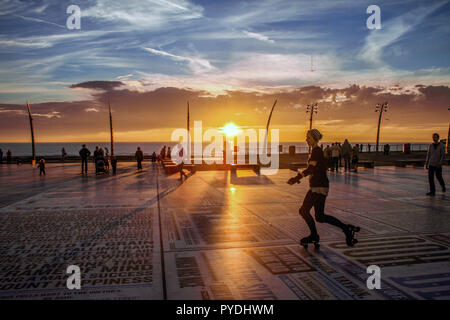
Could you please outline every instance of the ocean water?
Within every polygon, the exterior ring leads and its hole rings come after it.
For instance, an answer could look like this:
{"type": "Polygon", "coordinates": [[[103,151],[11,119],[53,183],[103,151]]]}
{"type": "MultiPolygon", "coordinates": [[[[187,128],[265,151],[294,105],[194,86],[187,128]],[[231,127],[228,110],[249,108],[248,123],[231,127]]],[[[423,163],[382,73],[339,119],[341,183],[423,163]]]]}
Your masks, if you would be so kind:
{"type": "MultiPolygon", "coordinates": [[[[115,155],[130,155],[134,154],[138,146],[143,150],[144,154],[151,155],[154,151],[158,154],[164,145],[172,148],[177,144],[174,142],[115,142],[114,147],[115,155]]],[[[36,152],[37,156],[56,156],[61,155],[61,150],[64,147],[68,155],[77,155],[83,143],[54,142],[56,143],[36,143],[36,152]]],[[[32,156],[32,148],[31,143],[4,143],[0,142],[0,150],[1,148],[5,157],[7,150],[11,150],[13,156],[32,156]]],[[[282,146],[282,153],[287,153],[289,146],[296,146],[296,153],[308,153],[308,148],[306,142],[283,142],[279,144],[282,146]]],[[[92,143],[85,143],[88,149],[94,152],[96,145],[111,151],[109,142],[96,142],[92,143]]],[[[412,151],[426,151],[428,144],[420,143],[412,143],[411,146],[412,151]]],[[[403,147],[403,143],[399,142],[397,143],[389,143],[391,147],[389,151],[402,151],[403,147]]],[[[365,145],[363,151],[367,151],[367,142],[354,142],[365,145]]],[[[370,143],[372,152],[375,151],[375,143],[370,143]]],[[[383,150],[384,143],[380,143],[379,150],[383,150]]],[[[323,142],[324,147],[331,142],[323,142]]],[[[204,146],[208,145],[205,142],[204,146]]]]}

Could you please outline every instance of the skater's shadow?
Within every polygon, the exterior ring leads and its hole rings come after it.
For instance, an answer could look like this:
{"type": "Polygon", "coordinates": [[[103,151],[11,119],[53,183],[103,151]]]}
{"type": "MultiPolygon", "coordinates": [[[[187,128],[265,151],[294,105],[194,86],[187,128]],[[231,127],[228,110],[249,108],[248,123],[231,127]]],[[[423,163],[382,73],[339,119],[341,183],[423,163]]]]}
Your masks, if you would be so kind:
{"type": "Polygon", "coordinates": [[[185,183],[188,179],[194,175],[196,173],[190,172],[189,173],[184,176],[183,175],[184,179],[182,178],[178,178],[177,181],[181,184],[185,183]]]}

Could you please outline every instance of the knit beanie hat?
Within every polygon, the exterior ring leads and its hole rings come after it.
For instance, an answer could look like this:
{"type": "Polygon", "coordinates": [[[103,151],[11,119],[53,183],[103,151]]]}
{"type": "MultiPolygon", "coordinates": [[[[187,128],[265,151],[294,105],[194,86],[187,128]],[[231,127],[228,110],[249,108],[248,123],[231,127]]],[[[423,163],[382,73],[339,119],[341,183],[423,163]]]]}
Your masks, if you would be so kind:
{"type": "Polygon", "coordinates": [[[322,134],[318,131],[320,130],[314,129],[312,129],[308,131],[307,134],[310,134],[313,139],[318,142],[319,141],[322,139],[322,134]]]}

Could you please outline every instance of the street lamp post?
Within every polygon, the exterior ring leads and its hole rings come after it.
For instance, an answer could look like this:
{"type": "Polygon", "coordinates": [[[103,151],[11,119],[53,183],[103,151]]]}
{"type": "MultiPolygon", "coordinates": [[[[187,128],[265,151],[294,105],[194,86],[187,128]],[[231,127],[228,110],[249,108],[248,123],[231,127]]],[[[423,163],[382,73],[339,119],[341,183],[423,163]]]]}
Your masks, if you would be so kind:
{"type": "Polygon", "coordinates": [[[28,101],[27,102],[27,107],[29,118],[31,135],[32,143],[32,166],[34,167],[36,163],[36,158],[35,145],[34,132],[33,125],[33,121],[31,112],[30,107],[28,101]]]}
{"type": "Polygon", "coordinates": [[[110,133],[110,139],[111,157],[115,156],[114,155],[114,148],[113,131],[112,113],[111,108],[110,101],[108,100],[109,111],[109,115],[110,133]]]}

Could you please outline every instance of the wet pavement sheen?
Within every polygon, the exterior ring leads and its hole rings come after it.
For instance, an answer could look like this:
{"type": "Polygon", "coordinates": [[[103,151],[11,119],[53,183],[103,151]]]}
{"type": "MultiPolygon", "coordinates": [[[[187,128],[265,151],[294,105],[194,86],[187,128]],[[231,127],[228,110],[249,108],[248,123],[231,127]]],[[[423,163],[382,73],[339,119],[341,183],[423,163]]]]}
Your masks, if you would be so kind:
{"type": "MultiPolygon", "coordinates": [[[[358,173],[329,173],[330,191],[324,211],[348,223],[360,226],[359,243],[353,248],[346,247],[343,232],[329,225],[317,224],[321,240],[320,251],[311,246],[306,250],[298,244],[299,239],[310,234],[298,210],[308,189],[307,181],[291,186],[285,182],[296,173],[282,169],[275,175],[256,175],[250,171],[238,171],[235,177],[224,171],[199,171],[182,183],[178,179],[179,175],[166,176],[161,168],[144,162],[144,172],[135,172],[135,163],[120,163],[117,175],[81,176],[79,164],[47,164],[47,176],[39,178],[39,170],[27,165],[0,165],[0,299],[416,299],[450,299],[450,197],[438,191],[435,198],[425,197],[428,187],[426,170],[417,168],[378,167],[374,169],[363,169],[358,173]],[[65,284],[69,276],[65,271],[69,265],[78,265],[81,271],[81,290],[69,290],[65,284]],[[381,289],[369,290],[366,285],[369,264],[381,267],[381,289]]],[[[444,180],[450,181],[450,168],[444,167],[444,180]]]]}

